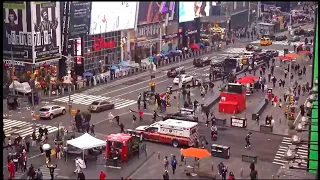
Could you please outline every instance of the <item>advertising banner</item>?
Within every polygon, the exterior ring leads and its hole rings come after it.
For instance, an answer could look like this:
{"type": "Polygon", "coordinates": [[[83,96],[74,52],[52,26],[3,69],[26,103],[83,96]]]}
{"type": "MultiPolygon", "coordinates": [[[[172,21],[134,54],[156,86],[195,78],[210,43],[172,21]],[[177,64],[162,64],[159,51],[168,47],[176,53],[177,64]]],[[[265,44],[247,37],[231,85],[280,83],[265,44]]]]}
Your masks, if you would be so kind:
{"type": "Polygon", "coordinates": [[[166,13],[169,13],[169,17],[168,19],[169,21],[174,19],[175,7],[175,2],[167,2],[155,1],[153,2],[140,2],[139,4],[138,23],[139,25],[143,24],[156,23],[162,21],[164,21],[166,17],[166,13]]]}
{"type": "Polygon", "coordinates": [[[198,2],[179,2],[179,22],[186,22],[194,20],[194,18],[196,18],[208,16],[210,15],[210,6],[211,6],[209,1],[202,1],[198,2]]]}
{"type": "Polygon", "coordinates": [[[102,34],[107,32],[111,32],[123,30],[128,29],[132,29],[135,27],[135,23],[137,6],[137,2],[92,2],[91,14],[90,31],[90,35],[98,34],[102,34]]]}
{"type": "Polygon", "coordinates": [[[36,63],[39,62],[48,60],[61,58],[61,35],[60,10],[60,6],[59,2],[44,1],[42,2],[32,2],[32,11],[33,16],[32,20],[34,35],[34,59],[36,63]]]}
{"type": "Polygon", "coordinates": [[[71,1],[70,8],[70,31],[69,29],[70,35],[69,33],[70,38],[75,38],[80,37],[89,33],[90,27],[89,29],[90,24],[91,8],[91,2],[81,1],[71,1]]]}
{"type": "Polygon", "coordinates": [[[32,39],[33,41],[32,33],[31,12],[30,3],[23,1],[16,1],[8,2],[8,1],[3,3],[3,23],[4,27],[3,32],[3,59],[8,60],[22,61],[26,62],[31,63],[33,62],[32,53],[32,39]]]}

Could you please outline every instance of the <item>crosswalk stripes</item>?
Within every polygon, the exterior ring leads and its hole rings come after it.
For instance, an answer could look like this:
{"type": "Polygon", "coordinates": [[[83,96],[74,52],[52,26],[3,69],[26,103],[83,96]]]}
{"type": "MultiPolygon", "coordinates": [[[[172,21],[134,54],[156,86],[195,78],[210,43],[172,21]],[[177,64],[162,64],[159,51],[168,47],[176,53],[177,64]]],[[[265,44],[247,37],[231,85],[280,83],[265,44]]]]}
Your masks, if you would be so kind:
{"type": "MultiPolygon", "coordinates": [[[[275,45],[281,45],[288,46],[288,44],[289,46],[288,41],[273,41],[272,44],[275,45]]],[[[304,44],[304,42],[291,42],[290,44],[291,46],[296,45],[297,46],[301,44],[304,44]]],[[[260,44],[260,40],[258,40],[250,42],[252,44],[260,44]]]]}
{"type": "MultiPolygon", "coordinates": [[[[100,96],[89,95],[77,93],[70,96],[71,99],[73,104],[89,105],[94,101],[101,100],[105,100],[111,103],[115,104],[115,109],[120,109],[137,103],[136,102],[135,100],[128,100],[119,98],[115,98],[100,96]]],[[[65,97],[58,98],[53,100],[53,101],[58,102],[65,102],[65,103],[69,102],[69,96],[63,96],[65,97]]]]}
{"type": "MultiPolygon", "coordinates": [[[[240,54],[245,52],[246,50],[246,48],[229,48],[224,51],[224,52],[236,54],[240,54]]],[[[278,51],[279,52],[279,56],[284,56],[284,52],[283,50],[275,50],[278,51]]],[[[268,50],[274,50],[276,49],[262,49],[262,52],[266,52],[268,50]]],[[[289,51],[289,53],[294,53],[294,51],[289,51]]]]}
{"type": "Polygon", "coordinates": [[[27,172],[28,171],[24,172],[21,172],[21,170],[19,168],[18,171],[15,172],[15,176],[14,179],[21,179],[27,172]]]}
{"type": "MultiPolygon", "coordinates": [[[[48,167],[47,169],[47,165],[44,165],[40,167],[39,168],[43,175],[43,179],[51,179],[50,171],[48,167]]],[[[57,167],[54,171],[54,177],[57,177],[59,173],[60,169],[58,168],[57,167]]],[[[38,169],[35,170],[38,171],[38,169]]]]}
{"type": "MultiPolygon", "coordinates": [[[[32,122],[28,122],[16,120],[10,119],[3,119],[3,129],[7,138],[14,134],[18,134],[23,138],[27,136],[28,135],[32,135],[34,129],[34,125],[32,122]]],[[[59,129],[56,127],[48,126],[44,126],[48,129],[49,134],[50,133],[57,131],[59,129]]],[[[35,124],[36,128],[36,136],[38,136],[38,129],[39,127],[43,127],[43,125],[39,124],[35,124]]]]}
{"type": "MultiPolygon", "coordinates": [[[[290,145],[292,145],[291,141],[290,143],[291,138],[285,137],[283,137],[283,139],[281,143],[273,161],[273,164],[277,164],[278,165],[283,166],[286,164],[288,164],[288,161],[284,159],[285,153],[287,152],[289,144],[290,145]]],[[[298,168],[307,168],[307,160],[303,160],[308,158],[308,145],[297,145],[296,155],[295,153],[296,159],[294,164],[293,162],[293,167],[298,168]]]]}

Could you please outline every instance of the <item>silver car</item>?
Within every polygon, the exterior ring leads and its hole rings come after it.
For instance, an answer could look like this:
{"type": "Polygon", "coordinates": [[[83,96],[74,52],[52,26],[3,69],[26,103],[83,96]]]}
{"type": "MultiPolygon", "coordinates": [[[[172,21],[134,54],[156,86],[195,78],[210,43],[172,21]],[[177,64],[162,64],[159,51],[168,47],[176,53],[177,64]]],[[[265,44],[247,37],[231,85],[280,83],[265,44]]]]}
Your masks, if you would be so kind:
{"type": "Polygon", "coordinates": [[[65,107],[56,105],[47,105],[39,109],[39,115],[40,113],[39,117],[42,118],[48,119],[46,118],[52,119],[56,116],[61,115],[63,115],[67,112],[66,111],[65,107]]]}

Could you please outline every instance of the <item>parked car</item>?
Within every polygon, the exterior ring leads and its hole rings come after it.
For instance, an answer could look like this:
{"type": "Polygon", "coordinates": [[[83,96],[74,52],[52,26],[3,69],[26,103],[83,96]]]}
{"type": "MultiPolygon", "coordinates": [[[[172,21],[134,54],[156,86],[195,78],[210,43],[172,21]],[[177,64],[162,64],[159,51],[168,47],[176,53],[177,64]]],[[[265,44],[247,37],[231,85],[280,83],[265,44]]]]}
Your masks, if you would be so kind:
{"type": "Polygon", "coordinates": [[[301,36],[305,34],[305,30],[303,29],[297,28],[299,29],[295,29],[294,31],[294,35],[299,36],[301,36]]]}
{"type": "Polygon", "coordinates": [[[300,41],[300,37],[298,36],[293,36],[290,38],[290,42],[296,42],[300,41]]]}
{"type": "Polygon", "coordinates": [[[66,112],[66,110],[64,106],[54,105],[46,105],[39,109],[39,117],[45,119],[51,119],[51,120],[55,117],[60,115],[64,115],[66,112]]]}
{"type": "Polygon", "coordinates": [[[98,101],[94,101],[89,105],[88,110],[91,112],[101,112],[107,110],[113,109],[115,105],[114,104],[104,100],[96,100],[98,101]]]}
{"type": "Polygon", "coordinates": [[[182,120],[187,121],[198,122],[198,118],[197,116],[193,114],[186,113],[176,112],[178,113],[167,114],[162,117],[164,121],[165,120],[170,119],[182,120]]]}
{"type": "Polygon", "coordinates": [[[267,50],[266,53],[272,57],[278,57],[279,56],[279,52],[276,50],[267,50]]]}
{"type": "Polygon", "coordinates": [[[176,68],[172,68],[167,72],[167,76],[170,78],[174,78],[175,77],[180,73],[181,74],[185,74],[185,69],[184,71],[183,67],[177,67],[179,68],[174,67],[176,68]]]}
{"type": "Polygon", "coordinates": [[[287,40],[287,36],[283,35],[275,37],[275,41],[283,41],[287,40]]]}
{"type": "Polygon", "coordinates": [[[189,75],[181,74],[183,75],[178,75],[174,78],[173,83],[175,84],[179,84],[179,76],[181,76],[181,82],[184,83],[188,83],[192,81],[194,77],[189,75]]]}
{"type": "Polygon", "coordinates": [[[210,65],[211,59],[210,59],[207,57],[202,57],[200,58],[195,58],[193,62],[193,65],[196,67],[203,67],[209,65],[210,65]]]}

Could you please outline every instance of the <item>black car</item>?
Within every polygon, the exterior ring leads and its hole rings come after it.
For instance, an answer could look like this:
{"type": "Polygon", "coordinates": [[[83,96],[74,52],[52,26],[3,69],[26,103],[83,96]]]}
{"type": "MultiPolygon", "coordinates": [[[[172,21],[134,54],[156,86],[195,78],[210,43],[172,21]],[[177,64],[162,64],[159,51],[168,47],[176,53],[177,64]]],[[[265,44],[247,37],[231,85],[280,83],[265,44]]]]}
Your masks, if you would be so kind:
{"type": "Polygon", "coordinates": [[[287,40],[287,36],[283,35],[281,36],[279,36],[275,37],[275,41],[283,41],[287,40]]]}
{"type": "Polygon", "coordinates": [[[195,58],[193,62],[193,65],[196,67],[203,67],[209,65],[210,65],[211,61],[208,57],[203,57],[199,58],[195,58]]]}
{"type": "Polygon", "coordinates": [[[305,34],[305,30],[303,29],[298,29],[300,28],[294,30],[294,35],[299,36],[301,36],[305,34]]]}
{"type": "Polygon", "coordinates": [[[261,48],[255,45],[249,44],[246,46],[246,50],[249,51],[260,52],[263,50],[261,48]]]}
{"type": "Polygon", "coordinates": [[[266,54],[268,54],[272,57],[278,57],[279,56],[279,52],[276,50],[268,50],[267,49],[266,54]]]}
{"type": "Polygon", "coordinates": [[[179,74],[179,70],[180,70],[180,74],[185,74],[185,69],[184,71],[183,67],[180,67],[176,68],[172,68],[167,72],[167,76],[170,78],[174,78],[179,74]]]}
{"type": "Polygon", "coordinates": [[[164,119],[162,120],[172,119],[181,120],[185,121],[198,122],[198,118],[197,116],[192,114],[186,113],[176,112],[178,113],[168,114],[167,114],[162,117],[164,119]]]}
{"type": "Polygon", "coordinates": [[[307,30],[304,35],[304,37],[313,37],[315,34],[313,30],[307,30]]]}

